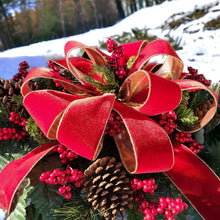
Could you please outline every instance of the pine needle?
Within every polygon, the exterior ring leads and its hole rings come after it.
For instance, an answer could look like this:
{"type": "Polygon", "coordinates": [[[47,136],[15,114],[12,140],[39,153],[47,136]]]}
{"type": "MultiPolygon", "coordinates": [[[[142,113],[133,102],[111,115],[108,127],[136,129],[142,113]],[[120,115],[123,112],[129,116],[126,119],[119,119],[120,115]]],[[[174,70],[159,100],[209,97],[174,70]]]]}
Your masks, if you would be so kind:
{"type": "Polygon", "coordinates": [[[94,65],[93,67],[93,71],[88,75],[84,78],[85,81],[93,86],[97,89],[97,91],[105,93],[113,93],[117,94],[119,90],[119,84],[116,80],[114,71],[109,67],[97,65],[94,65]],[[102,80],[103,82],[97,80],[93,78],[93,74],[94,76],[95,74],[100,75],[102,76],[102,80]]]}

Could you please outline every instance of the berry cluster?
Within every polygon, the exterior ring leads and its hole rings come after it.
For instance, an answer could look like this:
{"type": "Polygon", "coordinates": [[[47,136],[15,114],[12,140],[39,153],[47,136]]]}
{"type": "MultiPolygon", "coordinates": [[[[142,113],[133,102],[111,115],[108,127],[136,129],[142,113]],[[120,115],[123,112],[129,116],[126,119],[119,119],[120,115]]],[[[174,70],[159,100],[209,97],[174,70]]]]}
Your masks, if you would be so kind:
{"type": "Polygon", "coordinates": [[[159,215],[159,214],[163,214],[167,217],[164,218],[164,220],[175,220],[174,216],[178,215],[179,213],[188,208],[187,204],[180,199],[179,197],[174,200],[172,197],[166,197],[168,198],[161,197],[158,204],[156,203],[151,203],[151,204],[146,200],[142,200],[139,204],[137,210],[139,212],[144,214],[144,216],[143,220],[154,220],[158,219],[155,217],[159,215]]]}
{"type": "Polygon", "coordinates": [[[59,153],[59,156],[61,160],[62,165],[63,164],[65,164],[72,161],[77,158],[78,158],[78,155],[74,152],[70,150],[64,146],[63,145],[59,145],[57,148],[57,152],[59,153]]]}
{"type": "Polygon", "coordinates": [[[123,129],[123,123],[121,118],[114,110],[113,113],[112,111],[108,120],[107,126],[106,127],[104,135],[109,134],[110,136],[114,136],[113,135],[121,133],[123,129]]]}
{"type": "Polygon", "coordinates": [[[202,144],[199,143],[195,140],[194,140],[190,143],[189,144],[189,148],[196,154],[200,152],[200,150],[202,150],[204,148],[202,144]]]}
{"type": "Polygon", "coordinates": [[[178,215],[179,213],[188,208],[188,206],[185,202],[184,203],[180,197],[179,199],[179,197],[174,200],[172,197],[168,197],[166,198],[162,197],[159,199],[159,203],[157,208],[157,212],[160,214],[163,214],[167,217],[164,219],[171,220],[175,220],[174,216],[178,215]]]}
{"type": "MultiPolygon", "coordinates": [[[[51,69],[59,76],[61,75],[60,70],[60,68],[56,65],[52,62],[54,61],[49,60],[47,63],[48,67],[51,69]]],[[[61,88],[63,92],[66,92],[65,88],[62,87],[59,82],[55,79],[53,80],[55,84],[55,85],[57,88],[61,88]]]]}
{"type": "Polygon", "coordinates": [[[159,214],[157,210],[158,205],[156,203],[152,203],[150,204],[145,200],[144,200],[139,204],[138,208],[140,209],[137,211],[144,214],[144,216],[143,220],[156,220],[156,216],[159,214]]]}
{"type": "Polygon", "coordinates": [[[19,72],[13,76],[13,80],[17,82],[21,79],[22,80],[25,78],[28,73],[27,68],[28,70],[29,66],[27,62],[25,61],[24,61],[19,64],[20,68],[18,70],[19,72]]]}
{"type": "Polygon", "coordinates": [[[107,44],[107,48],[108,52],[112,52],[111,56],[107,59],[108,64],[115,70],[115,74],[117,75],[120,80],[126,77],[129,71],[127,67],[127,64],[125,56],[124,58],[123,47],[117,44],[113,39],[109,38],[108,37],[107,44]]]}
{"type": "Polygon", "coordinates": [[[181,77],[182,78],[195,80],[202,83],[207,86],[210,86],[211,84],[211,80],[207,80],[203,74],[198,74],[198,70],[191,67],[188,67],[189,74],[185,73],[182,74],[181,77]]]}
{"type": "Polygon", "coordinates": [[[143,212],[141,211],[143,207],[142,206],[142,201],[144,201],[144,193],[146,193],[153,194],[156,189],[157,189],[157,185],[155,183],[155,179],[151,178],[147,180],[148,179],[146,179],[142,181],[139,179],[135,178],[131,180],[130,181],[131,188],[133,192],[133,202],[135,203],[140,202],[140,203],[137,209],[139,212],[143,212]]]}
{"type": "Polygon", "coordinates": [[[19,113],[13,112],[11,112],[10,115],[9,121],[13,122],[13,123],[18,125],[22,127],[25,127],[27,122],[27,119],[23,117],[21,117],[17,114],[19,113]]]}
{"type": "Polygon", "coordinates": [[[173,133],[173,131],[177,128],[177,124],[174,122],[177,120],[177,116],[174,111],[170,111],[170,112],[163,114],[160,116],[159,124],[162,126],[169,135],[173,133]]]}
{"type": "Polygon", "coordinates": [[[153,178],[148,179],[147,181],[146,179],[142,181],[139,179],[135,178],[130,181],[131,187],[133,191],[133,201],[134,203],[139,202],[138,206],[137,207],[137,211],[144,214],[144,216],[143,220],[156,220],[156,216],[159,214],[163,214],[166,216],[165,220],[172,220],[176,219],[173,216],[177,215],[184,210],[188,208],[187,204],[183,202],[181,198],[177,198],[174,200],[170,197],[165,198],[161,197],[158,203],[149,203],[145,198],[143,192],[153,194],[157,187],[153,178]]]}
{"type": "Polygon", "coordinates": [[[53,185],[61,185],[61,187],[59,187],[58,192],[63,195],[65,195],[65,197],[67,200],[71,199],[72,195],[71,190],[71,186],[66,184],[70,183],[74,183],[75,187],[79,188],[83,183],[83,172],[78,170],[79,169],[73,169],[69,166],[67,166],[66,170],[63,171],[57,168],[53,170],[53,172],[48,171],[42,173],[39,179],[42,183],[43,182],[53,185]]]}
{"type": "Polygon", "coordinates": [[[153,178],[147,179],[149,180],[145,179],[142,181],[139,179],[135,178],[130,181],[131,187],[134,192],[140,191],[142,189],[144,193],[145,193],[149,192],[147,193],[153,194],[156,189],[157,189],[157,185],[155,183],[155,179],[153,178]]]}
{"type": "Polygon", "coordinates": [[[60,70],[58,66],[54,64],[52,60],[49,60],[47,63],[47,64],[49,68],[54,70],[55,72],[59,73],[60,70]]]}
{"type": "Polygon", "coordinates": [[[191,133],[181,132],[177,133],[174,136],[175,140],[176,140],[181,143],[189,143],[189,147],[193,152],[197,154],[198,153],[203,149],[203,145],[198,143],[194,138],[193,140],[191,133]]]}
{"type": "Polygon", "coordinates": [[[193,139],[192,138],[191,133],[181,132],[177,133],[174,135],[175,140],[176,140],[181,143],[187,143],[188,141],[188,143],[192,142],[193,139]]]}
{"type": "Polygon", "coordinates": [[[27,135],[27,133],[25,129],[26,123],[27,123],[27,119],[19,116],[16,112],[11,112],[10,115],[9,121],[15,123],[13,124],[18,125],[17,127],[9,128],[0,128],[0,141],[3,140],[7,140],[11,138],[12,139],[20,141],[21,139],[27,135]]]}

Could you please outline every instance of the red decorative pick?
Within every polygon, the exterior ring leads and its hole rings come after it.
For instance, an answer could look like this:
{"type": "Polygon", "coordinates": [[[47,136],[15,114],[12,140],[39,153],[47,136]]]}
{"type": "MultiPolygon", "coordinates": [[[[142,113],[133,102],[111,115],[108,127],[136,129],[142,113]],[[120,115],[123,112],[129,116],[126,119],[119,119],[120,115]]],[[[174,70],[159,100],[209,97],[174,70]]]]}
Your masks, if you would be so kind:
{"type": "MultiPolygon", "coordinates": [[[[113,135],[125,168],[131,173],[174,172],[181,176],[181,173],[175,168],[179,161],[174,161],[173,145],[164,129],[149,117],[168,112],[176,108],[179,104],[181,100],[181,90],[193,88],[204,89],[210,92],[215,102],[212,109],[208,111],[200,128],[209,122],[214,115],[217,104],[217,99],[214,93],[199,83],[194,84],[191,80],[177,80],[182,72],[183,64],[168,42],[163,40],[158,40],[148,44],[144,41],[123,45],[126,60],[135,55],[135,61],[127,77],[119,90],[118,94],[100,92],[86,82],[85,76],[89,74],[93,65],[107,65],[106,61],[107,55],[97,49],[75,41],[66,42],[65,49],[66,60],[57,60],[56,62],[64,67],[69,69],[76,78],[81,82],[82,86],[76,85],[69,81],[57,75],[56,73],[45,68],[36,68],[31,70],[25,80],[22,87],[22,93],[24,97],[24,104],[27,110],[46,136],[51,139],[57,140],[73,151],[88,159],[92,160],[96,159],[103,146],[102,142],[106,125],[109,117],[112,110],[116,111],[121,117],[124,124],[123,130],[121,134],[113,135]],[[43,78],[54,79],[66,89],[71,94],[49,90],[32,91],[29,87],[29,81],[40,77],[43,78]],[[69,58],[72,51],[78,48],[84,49],[90,59],[78,58],[69,58]],[[162,55],[166,58],[160,63],[153,61],[162,55]]],[[[12,188],[4,200],[11,201],[17,188],[12,188]]],[[[10,165],[3,170],[3,173],[0,177],[4,177],[6,173],[12,172],[10,165]]],[[[216,181],[216,186],[220,183],[216,176],[210,175],[210,181],[216,181]]],[[[194,197],[188,197],[199,211],[201,209],[200,205],[193,201],[194,197]]],[[[94,78],[100,82],[103,82],[102,75],[94,74],[94,78]]],[[[33,166],[29,166],[29,169],[22,170],[21,175],[22,179],[33,166]]],[[[5,189],[0,186],[0,192],[4,193],[5,189]]],[[[10,209],[7,203],[2,207],[10,209]]],[[[20,181],[15,181],[14,185],[19,185],[20,181]]],[[[5,180],[5,185],[10,184],[5,180]]],[[[207,169],[207,173],[212,172],[207,169]]],[[[194,159],[192,155],[192,164],[194,159]]],[[[175,184],[176,178],[173,179],[175,184]]]]}

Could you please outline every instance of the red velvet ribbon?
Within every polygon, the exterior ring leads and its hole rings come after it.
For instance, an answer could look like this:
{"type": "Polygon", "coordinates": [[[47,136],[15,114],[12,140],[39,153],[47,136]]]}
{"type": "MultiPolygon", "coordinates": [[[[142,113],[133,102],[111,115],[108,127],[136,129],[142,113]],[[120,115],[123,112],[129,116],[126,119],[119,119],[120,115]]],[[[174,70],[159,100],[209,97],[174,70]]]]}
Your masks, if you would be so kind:
{"type": "MultiPolygon", "coordinates": [[[[55,61],[64,67],[69,69],[77,79],[81,82],[83,86],[76,85],[45,68],[36,68],[31,70],[25,80],[22,87],[22,93],[24,96],[24,105],[32,117],[47,137],[58,141],[80,155],[91,160],[95,160],[99,154],[103,146],[102,142],[106,125],[110,114],[112,110],[116,111],[122,118],[124,125],[124,129],[122,133],[114,136],[122,161],[126,169],[131,173],[141,173],[164,172],[168,171],[168,175],[178,187],[181,181],[180,189],[185,195],[184,188],[189,183],[187,178],[179,180],[180,175],[186,176],[187,170],[177,170],[178,164],[184,163],[185,158],[181,152],[176,158],[176,147],[173,152],[173,145],[164,129],[148,117],[168,112],[176,108],[181,100],[181,90],[193,88],[197,87],[209,91],[215,101],[214,107],[210,110],[201,127],[205,125],[214,115],[216,108],[217,98],[215,94],[200,83],[188,80],[171,81],[170,79],[178,79],[182,71],[182,63],[177,55],[168,42],[162,40],[158,40],[148,44],[144,41],[123,45],[126,60],[133,56],[137,57],[128,76],[122,85],[117,96],[117,101],[115,94],[109,93],[102,94],[90,86],[85,80],[84,76],[90,73],[92,64],[102,65],[106,65],[106,55],[102,52],[96,49],[75,41],[67,42],[65,48],[66,60],[55,61]],[[64,88],[68,90],[71,94],[49,90],[31,91],[28,84],[30,80],[40,78],[56,79],[64,88]],[[91,59],[89,60],[82,58],[69,58],[71,51],[77,48],[83,48],[91,59]],[[159,69],[154,70],[158,63],[152,62],[152,59],[162,54],[166,57],[165,61],[159,65],[159,69]]],[[[5,200],[9,202],[0,203],[1,207],[9,209],[16,188],[11,189],[9,194],[5,194],[6,198],[3,196],[7,182],[5,180],[5,187],[0,186],[0,200],[5,200]]],[[[210,179],[205,179],[206,183],[213,182],[220,186],[217,176],[210,174],[211,170],[203,168],[207,166],[200,160],[195,159],[198,166],[204,171],[204,175],[210,176],[210,179]]],[[[200,213],[204,207],[197,203],[192,196],[188,196],[190,200],[200,213]]],[[[7,172],[12,172],[9,165],[0,174],[0,178],[4,178],[7,172]]],[[[194,161],[195,155],[192,153],[187,155],[192,158],[192,168],[195,168],[194,161]]],[[[94,76],[96,80],[102,82],[102,76],[98,74],[94,76]]],[[[16,175],[24,176],[28,171],[26,169],[23,173],[17,173],[16,175]]],[[[208,192],[204,195],[209,199],[210,194],[208,192]]],[[[16,181],[15,185],[19,185],[21,181],[16,181]]],[[[219,198],[219,195],[217,194],[216,202],[219,198]]],[[[210,207],[207,202],[206,209],[210,207]]],[[[193,195],[193,190],[188,189],[193,195]]],[[[33,167],[29,165],[29,170],[33,167]]],[[[192,185],[196,183],[191,181],[192,185]]],[[[201,184],[201,178],[199,184],[201,184]]]]}
{"type": "Polygon", "coordinates": [[[0,208],[4,209],[8,209],[7,210],[8,215],[11,209],[13,199],[17,190],[19,186],[27,175],[37,162],[47,154],[60,143],[55,142],[49,144],[43,145],[39,147],[38,147],[23,157],[15,160],[10,163],[1,171],[0,176],[1,183],[0,186],[0,208]]]}
{"type": "Polygon", "coordinates": [[[219,220],[220,218],[219,208],[220,202],[220,180],[212,170],[196,155],[184,145],[173,141],[175,160],[174,167],[170,171],[166,172],[167,175],[170,179],[178,188],[183,194],[192,204],[197,210],[204,219],[209,220],[219,220]]]}

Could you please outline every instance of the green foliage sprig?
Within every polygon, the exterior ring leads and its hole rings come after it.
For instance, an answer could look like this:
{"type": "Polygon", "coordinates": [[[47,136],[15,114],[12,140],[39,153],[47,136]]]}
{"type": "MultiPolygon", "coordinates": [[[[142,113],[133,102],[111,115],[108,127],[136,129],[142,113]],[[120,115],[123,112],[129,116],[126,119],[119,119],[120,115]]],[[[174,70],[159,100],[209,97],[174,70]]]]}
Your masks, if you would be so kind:
{"type": "Polygon", "coordinates": [[[208,98],[209,100],[209,93],[204,90],[198,90],[195,92],[190,93],[189,108],[193,109],[195,112],[196,107],[201,106],[208,98]]]}
{"type": "Polygon", "coordinates": [[[72,220],[70,219],[79,220],[103,220],[104,218],[99,215],[101,214],[97,211],[94,211],[90,205],[87,201],[86,194],[82,193],[76,189],[76,191],[73,187],[74,192],[73,197],[70,201],[70,202],[64,204],[64,206],[60,208],[54,210],[54,216],[59,218],[60,220],[61,216],[63,220],[72,220]]]}
{"type": "Polygon", "coordinates": [[[98,65],[94,65],[93,67],[93,71],[88,75],[84,78],[85,81],[93,86],[97,89],[97,91],[105,93],[113,93],[117,94],[119,90],[119,84],[115,77],[115,74],[111,67],[102,66],[98,65]],[[103,82],[97,80],[92,77],[95,74],[97,74],[102,76],[102,80],[103,82]]]}
{"type": "Polygon", "coordinates": [[[12,96],[11,100],[15,105],[19,105],[23,106],[23,96],[21,95],[17,95],[13,97],[12,96]]]}
{"type": "Polygon", "coordinates": [[[127,68],[130,70],[132,67],[136,59],[136,57],[135,56],[131,56],[128,61],[127,64],[127,68]]]}
{"type": "Polygon", "coordinates": [[[47,138],[45,136],[38,126],[32,118],[30,117],[28,120],[28,121],[26,125],[26,129],[28,132],[30,136],[31,137],[36,141],[41,144],[45,144],[50,142],[51,141],[47,138]]]}
{"type": "Polygon", "coordinates": [[[34,186],[34,188],[30,191],[29,196],[31,199],[31,203],[38,211],[42,218],[42,220],[53,220],[57,219],[54,215],[54,209],[61,207],[63,204],[63,197],[58,193],[57,188],[56,186],[49,186],[46,184],[39,182],[38,184],[34,186]]]}
{"type": "Polygon", "coordinates": [[[198,118],[194,113],[194,109],[192,108],[195,104],[197,100],[197,96],[193,97],[195,98],[191,100],[193,104],[190,103],[188,106],[188,102],[190,98],[190,94],[188,90],[184,90],[182,94],[182,98],[181,102],[178,107],[174,110],[177,116],[177,122],[178,126],[184,130],[188,130],[192,128],[198,120],[198,118]]]}

